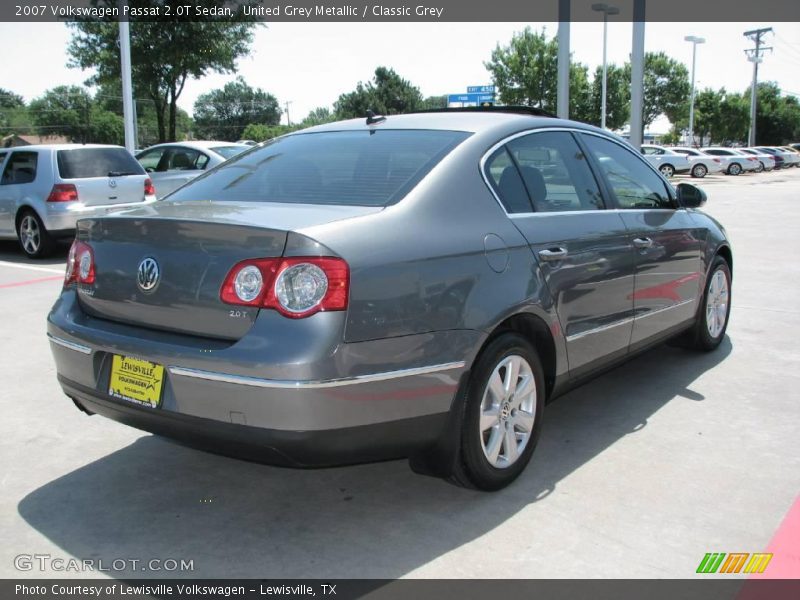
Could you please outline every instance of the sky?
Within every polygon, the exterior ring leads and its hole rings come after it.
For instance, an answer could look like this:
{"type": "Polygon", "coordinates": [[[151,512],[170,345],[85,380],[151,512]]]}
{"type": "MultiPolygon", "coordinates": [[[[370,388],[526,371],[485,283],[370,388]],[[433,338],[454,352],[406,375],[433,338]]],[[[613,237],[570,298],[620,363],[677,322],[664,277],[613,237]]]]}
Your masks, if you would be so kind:
{"type": "MultiPolygon", "coordinates": [[[[420,88],[424,96],[464,92],[467,86],[488,84],[492,81],[483,64],[497,44],[506,45],[514,33],[529,25],[536,29],[545,28],[548,36],[556,35],[556,23],[271,23],[257,29],[250,53],[237,62],[238,74],[214,74],[188,82],[177,104],[191,114],[194,101],[201,94],[217,88],[241,75],[252,87],[259,87],[276,96],[284,109],[287,101],[292,122],[297,122],[318,106],[331,107],[340,94],[352,91],[358,82],[370,80],[377,66],[388,66],[420,88]]],[[[771,25],[775,32],[764,39],[775,51],[766,55],[759,69],[759,81],[775,81],[785,92],[800,96],[800,23],[650,23],[646,24],[645,51],[663,51],[691,68],[692,44],[684,41],[686,35],[704,36],[706,43],[698,46],[696,76],[698,90],[707,87],[744,91],[752,80],[752,64],[746,60],[744,49],[753,46],[742,32],[771,25]]],[[[82,84],[92,73],[66,67],[66,49],[72,33],[63,23],[0,23],[0,38],[5,48],[14,48],[14,59],[6,57],[0,77],[0,87],[12,90],[29,101],[58,84],[82,84]]],[[[572,59],[588,65],[591,73],[602,61],[603,23],[572,23],[571,28],[572,59]]],[[[608,62],[620,64],[628,59],[631,46],[632,24],[610,22],[608,28],[608,62]]],[[[667,129],[664,121],[653,124],[653,130],[667,129]]]]}

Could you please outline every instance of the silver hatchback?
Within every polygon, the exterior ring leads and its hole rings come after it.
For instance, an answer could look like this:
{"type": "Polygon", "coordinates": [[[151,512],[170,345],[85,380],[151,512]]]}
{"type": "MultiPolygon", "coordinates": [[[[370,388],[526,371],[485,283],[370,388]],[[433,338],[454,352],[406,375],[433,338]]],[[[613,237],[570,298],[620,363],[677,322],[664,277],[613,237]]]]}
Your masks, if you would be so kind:
{"type": "Polygon", "coordinates": [[[0,150],[0,239],[18,239],[24,252],[31,258],[41,258],[52,252],[57,238],[74,236],[77,219],[104,215],[112,210],[156,201],[154,186],[143,168],[128,151],[119,146],[99,145],[60,144],[56,145],[38,145],[0,150]]]}

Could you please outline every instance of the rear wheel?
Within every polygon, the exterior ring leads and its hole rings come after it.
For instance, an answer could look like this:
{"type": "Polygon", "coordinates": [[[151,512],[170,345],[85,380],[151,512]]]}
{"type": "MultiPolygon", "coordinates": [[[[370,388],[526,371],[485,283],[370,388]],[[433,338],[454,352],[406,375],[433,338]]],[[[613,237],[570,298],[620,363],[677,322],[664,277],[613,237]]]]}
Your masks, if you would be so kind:
{"type": "Polygon", "coordinates": [[[731,305],[731,272],[728,264],[722,256],[717,256],[714,260],[706,283],[703,303],[700,309],[694,332],[693,346],[699,350],[710,351],[718,347],[724,337],[728,323],[731,305]]]}
{"type": "Polygon", "coordinates": [[[505,333],[493,340],[484,350],[476,362],[466,389],[460,436],[459,461],[450,479],[460,485],[489,491],[501,489],[516,479],[529,462],[540,434],[545,396],[543,369],[535,349],[525,338],[515,333],[505,333]]]}
{"type": "Polygon", "coordinates": [[[759,160],[759,165],[756,169],[755,173],[760,173],[764,171],[765,170],[765,166],[763,162],[759,160]]]}
{"type": "Polygon", "coordinates": [[[660,166],[659,170],[665,177],[670,178],[674,175],[675,171],[673,166],[669,164],[665,164],[660,166]]]}
{"type": "Polygon", "coordinates": [[[691,176],[697,178],[701,178],[705,177],[708,171],[704,164],[697,164],[692,167],[691,176]]]}
{"type": "Polygon", "coordinates": [[[17,233],[19,242],[22,249],[26,255],[32,258],[42,258],[47,256],[52,253],[55,245],[55,240],[46,229],[36,212],[30,209],[26,209],[21,215],[17,223],[17,233]]]}
{"type": "Polygon", "coordinates": [[[740,164],[735,162],[729,165],[728,170],[728,174],[732,175],[737,176],[742,173],[742,168],[740,164]]]}

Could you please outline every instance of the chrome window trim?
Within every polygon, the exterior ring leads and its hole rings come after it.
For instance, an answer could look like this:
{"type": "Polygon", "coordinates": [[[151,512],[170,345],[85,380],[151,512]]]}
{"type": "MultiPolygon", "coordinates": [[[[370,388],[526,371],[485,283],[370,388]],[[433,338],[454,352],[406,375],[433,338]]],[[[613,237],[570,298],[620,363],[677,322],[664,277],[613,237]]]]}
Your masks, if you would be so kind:
{"type": "Polygon", "coordinates": [[[50,342],[68,349],[82,353],[88,355],[92,353],[92,348],[54,336],[47,332],[47,336],[50,342]]]}
{"type": "MultiPolygon", "coordinates": [[[[624,209],[604,207],[599,209],[567,211],[508,213],[493,187],[486,174],[486,162],[493,153],[506,144],[518,138],[542,132],[568,132],[591,135],[610,141],[629,151],[664,181],[668,187],[667,192],[672,186],[655,167],[633,148],[607,134],[575,127],[554,126],[550,127],[545,126],[514,133],[495,143],[483,154],[479,163],[479,169],[485,184],[496,201],[507,217],[512,218],[519,216],[567,214],[594,214],[604,211],[621,211],[630,212],[634,210],[663,210],[672,212],[684,208],[680,206],[669,209],[662,208],[652,209],[624,209]]],[[[593,177],[597,178],[593,171],[593,177]]]]}
{"type": "Polygon", "coordinates": [[[229,374],[175,366],[169,366],[168,371],[173,375],[239,385],[264,388],[293,389],[319,389],[377,382],[412,376],[422,375],[463,368],[465,364],[464,360],[448,363],[365,375],[336,379],[314,381],[310,380],[276,380],[229,374]]]}

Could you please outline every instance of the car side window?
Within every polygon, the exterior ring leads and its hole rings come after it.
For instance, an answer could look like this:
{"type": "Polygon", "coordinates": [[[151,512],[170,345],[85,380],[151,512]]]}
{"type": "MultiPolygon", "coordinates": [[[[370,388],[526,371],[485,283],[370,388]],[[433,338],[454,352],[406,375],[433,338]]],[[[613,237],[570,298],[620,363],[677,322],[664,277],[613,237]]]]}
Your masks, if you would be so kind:
{"type": "Polygon", "coordinates": [[[503,146],[494,152],[485,163],[485,171],[492,188],[508,213],[528,213],[532,211],[531,203],[519,172],[505,146],[503,146]]]}
{"type": "Polygon", "coordinates": [[[199,153],[199,155],[195,163],[195,168],[201,170],[205,169],[208,164],[210,159],[207,155],[203,153],[199,153]]]}
{"type": "Polygon", "coordinates": [[[198,151],[186,148],[173,148],[170,152],[167,168],[168,171],[193,170],[202,169],[197,165],[201,157],[205,156],[198,151]]]}
{"type": "Polygon", "coordinates": [[[557,131],[544,131],[517,138],[506,144],[518,167],[535,212],[552,212],[603,209],[603,203],[599,188],[584,154],[570,133],[557,131]]]}
{"type": "Polygon", "coordinates": [[[669,194],[665,182],[637,154],[619,144],[595,135],[583,135],[582,138],[598,162],[616,198],[619,209],[667,209],[675,206],[669,194]]]}
{"type": "Polygon", "coordinates": [[[147,172],[153,172],[158,170],[158,167],[166,148],[157,148],[152,150],[146,151],[138,156],[137,159],[147,172]]]}
{"type": "Polygon", "coordinates": [[[19,151],[12,153],[8,159],[0,179],[0,185],[21,184],[30,183],[34,181],[36,177],[38,160],[38,153],[26,151],[19,151]]]}

